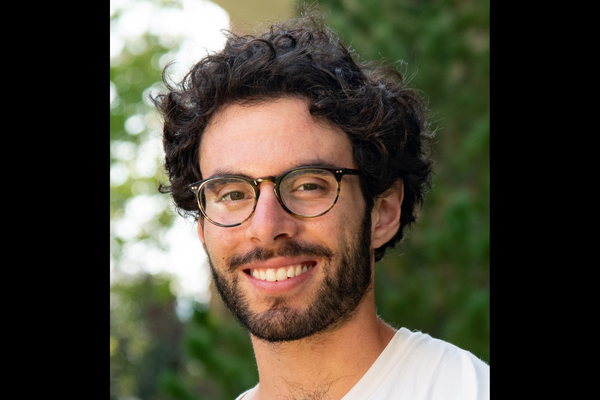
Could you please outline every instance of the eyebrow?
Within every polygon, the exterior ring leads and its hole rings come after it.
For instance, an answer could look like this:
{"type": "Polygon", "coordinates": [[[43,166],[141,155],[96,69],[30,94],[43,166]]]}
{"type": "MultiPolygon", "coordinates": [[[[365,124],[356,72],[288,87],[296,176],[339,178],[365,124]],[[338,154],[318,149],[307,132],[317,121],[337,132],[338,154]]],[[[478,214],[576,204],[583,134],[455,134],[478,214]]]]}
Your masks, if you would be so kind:
{"type": "MultiPolygon", "coordinates": [[[[310,166],[315,166],[332,168],[336,168],[341,167],[332,163],[324,160],[320,158],[313,158],[299,163],[292,166],[284,171],[282,171],[278,174],[271,175],[276,176],[286,171],[301,167],[310,166]]],[[[203,180],[221,176],[226,176],[230,175],[242,177],[252,180],[259,178],[248,175],[235,169],[217,168],[210,177],[203,178],[203,180]]]]}

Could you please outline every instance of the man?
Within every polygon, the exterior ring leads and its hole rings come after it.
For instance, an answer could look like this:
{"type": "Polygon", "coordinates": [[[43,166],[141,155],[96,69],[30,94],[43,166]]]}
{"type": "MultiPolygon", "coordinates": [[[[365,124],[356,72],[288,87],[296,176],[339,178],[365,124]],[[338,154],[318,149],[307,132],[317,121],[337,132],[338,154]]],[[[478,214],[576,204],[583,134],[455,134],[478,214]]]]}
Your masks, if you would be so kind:
{"type": "Polygon", "coordinates": [[[481,399],[489,397],[489,367],[470,353],[419,332],[393,328],[377,317],[374,298],[375,262],[401,240],[404,229],[415,221],[417,207],[430,183],[431,163],[426,151],[429,135],[424,103],[414,90],[407,88],[395,69],[360,63],[322,23],[319,15],[309,14],[297,20],[274,26],[258,37],[229,35],[225,49],[198,62],[180,84],[154,99],[164,118],[165,166],[171,185],[160,189],[171,194],[180,212],[198,218],[198,234],[209,259],[213,281],[227,307],[250,333],[259,372],[259,383],[237,399],[481,399]]]}

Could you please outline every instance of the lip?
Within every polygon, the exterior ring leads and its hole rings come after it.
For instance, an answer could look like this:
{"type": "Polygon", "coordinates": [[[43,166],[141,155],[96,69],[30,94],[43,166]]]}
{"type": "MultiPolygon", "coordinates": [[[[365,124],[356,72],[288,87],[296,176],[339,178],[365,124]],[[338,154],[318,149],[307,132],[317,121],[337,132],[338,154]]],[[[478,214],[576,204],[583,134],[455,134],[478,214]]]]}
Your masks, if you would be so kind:
{"type": "Polygon", "coordinates": [[[314,259],[298,258],[274,258],[268,260],[265,262],[247,264],[240,268],[244,273],[244,275],[249,282],[256,289],[262,292],[269,293],[280,293],[290,291],[306,282],[312,276],[312,272],[320,265],[319,261],[314,259]],[[276,269],[283,267],[287,267],[305,263],[313,263],[313,268],[297,276],[280,281],[270,282],[255,278],[247,272],[250,270],[255,269],[276,269]]]}

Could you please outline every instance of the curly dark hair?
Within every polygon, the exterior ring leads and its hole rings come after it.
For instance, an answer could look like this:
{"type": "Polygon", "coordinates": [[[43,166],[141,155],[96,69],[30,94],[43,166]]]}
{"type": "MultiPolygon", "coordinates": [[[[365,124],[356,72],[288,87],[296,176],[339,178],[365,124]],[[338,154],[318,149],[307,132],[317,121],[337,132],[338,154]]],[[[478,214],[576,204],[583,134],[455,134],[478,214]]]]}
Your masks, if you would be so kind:
{"type": "Polygon", "coordinates": [[[428,146],[432,136],[427,121],[427,108],[418,91],[409,87],[396,69],[382,62],[361,62],[355,52],[345,47],[336,34],[324,24],[322,14],[311,12],[289,21],[274,24],[265,32],[257,36],[226,33],[227,39],[224,50],[209,55],[193,66],[180,83],[172,86],[166,81],[166,66],[162,76],[168,92],[151,98],[164,119],[163,142],[165,153],[164,166],[169,177],[170,186],[161,185],[159,191],[171,194],[179,214],[183,216],[192,215],[197,221],[199,212],[195,197],[188,189],[188,184],[202,179],[199,163],[199,148],[203,132],[215,112],[225,105],[235,103],[251,104],[287,97],[299,97],[306,100],[312,115],[324,118],[347,134],[353,144],[353,156],[357,166],[362,172],[360,181],[368,212],[373,208],[375,198],[383,195],[399,180],[403,181],[404,191],[399,231],[390,241],[375,250],[375,260],[379,262],[388,247],[393,247],[402,239],[404,230],[416,220],[417,206],[422,204],[425,194],[431,183],[432,162],[428,154],[428,146]]]}

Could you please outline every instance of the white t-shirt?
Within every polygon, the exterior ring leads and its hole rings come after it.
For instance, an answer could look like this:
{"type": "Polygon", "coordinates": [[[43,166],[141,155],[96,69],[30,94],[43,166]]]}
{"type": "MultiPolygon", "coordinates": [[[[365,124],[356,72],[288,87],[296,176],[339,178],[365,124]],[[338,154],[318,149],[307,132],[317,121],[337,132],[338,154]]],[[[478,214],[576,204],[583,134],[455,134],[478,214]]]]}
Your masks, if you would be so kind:
{"type": "MultiPolygon", "coordinates": [[[[489,366],[469,352],[449,343],[419,332],[412,332],[405,328],[400,328],[381,354],[361,379],[341,400],[488,400],[490,391],[489,366]]],[[[248,391],[240,395],[236,400],[241,400],[248,391]]]]}

